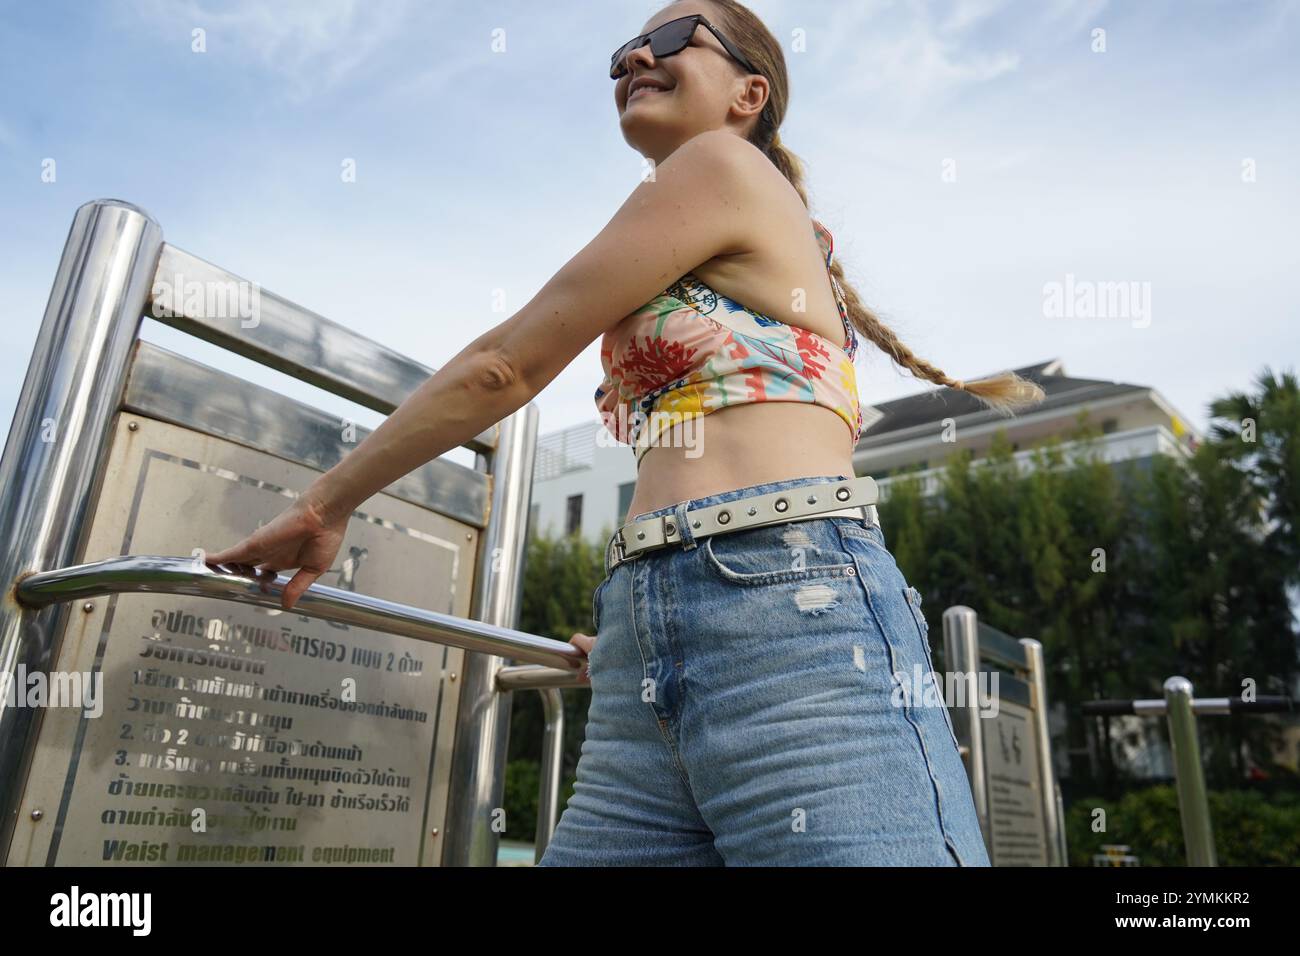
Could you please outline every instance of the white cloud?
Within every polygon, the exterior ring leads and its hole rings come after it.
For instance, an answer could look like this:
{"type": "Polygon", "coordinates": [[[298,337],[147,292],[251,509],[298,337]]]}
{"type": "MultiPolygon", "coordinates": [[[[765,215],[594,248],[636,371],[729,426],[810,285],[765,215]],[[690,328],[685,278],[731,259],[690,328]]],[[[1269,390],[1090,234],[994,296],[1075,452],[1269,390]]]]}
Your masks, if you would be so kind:
{"type": "Polygon", "coordinates": [[[958,34],[981,22],[1005,6],[1007,0],[960,0],[954,6],[952,13],[938,27],[939,31],[946,34],[958,34]]]}
{"type": "Polygon", "coordinates": [[[1019,68],[1020,56],[1010,49],[990,49],[972,39],[975,29],[1004,7],[1002,0],[965,0],[953,6],[948,16],[938,21],[929,6],[913,3],[900,6],[890,2],[835,5],[826,21],[816,27],[822,42],[810,42],[811,51],[836,77],[836,96],[871,96],[894,103],[904,114],[919,111],[944,96],[970,85],[987,82],[1019,68]]]}
{"type": "Polygon", "coordinates": [[[360,0],[279,0],[271,4],[250,0],[237,0],[219,4],[196,0],[135,0],[133,7],[137,16],[159,32],[171,35],[188,48],[193,29],[202,27],[207,33],[207,55],[224,55],[228,43],[230,54],[242,62],[280,75],[290,83],[292,99],[302,100],[341,83],[363,67],[388,42],[399,35],[408,19],[409,0],[388,0],[382,3],[365,3],[360,0]]]}
{"type": "Polygon", "coordinates": [[[1068,18],[1066,30],[1072,32],[1099,25],[1096,20],[1108,5],[1108,0],[1054,0],[1044,8],[1047,22],[1068,18]]]}

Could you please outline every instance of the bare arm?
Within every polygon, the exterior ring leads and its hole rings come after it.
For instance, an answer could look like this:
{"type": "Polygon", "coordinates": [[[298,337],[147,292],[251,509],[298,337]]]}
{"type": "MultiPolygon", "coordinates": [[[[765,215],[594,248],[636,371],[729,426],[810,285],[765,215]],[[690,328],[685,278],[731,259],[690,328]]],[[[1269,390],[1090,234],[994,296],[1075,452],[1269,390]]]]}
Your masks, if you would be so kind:
{"type": "Polygon", "coordinates": [[[318,503],[327,521],[345,517],[371,496],[422,465],[469,440],[524,405],[529,399],[483,345],[490,332],[475,340],[420,385],[382,424],[335,466],[317,479],[306,494],[318,503]]]}
{"type": "Polygon", "coordinates": [[[654,181],[641,182],[602,231],[560,269],[521,310],[474,341],[434,374],[348,456],[314,483],[310,494],[323,513],[334,519],[342,518],[393,481],[468,440],[525,405],[591,343],[686,272],[717,255],[748,251],[755,162],[768,162],[757,149],[732,133],[714,130],[689,140],[657,167],[654,181]]]}

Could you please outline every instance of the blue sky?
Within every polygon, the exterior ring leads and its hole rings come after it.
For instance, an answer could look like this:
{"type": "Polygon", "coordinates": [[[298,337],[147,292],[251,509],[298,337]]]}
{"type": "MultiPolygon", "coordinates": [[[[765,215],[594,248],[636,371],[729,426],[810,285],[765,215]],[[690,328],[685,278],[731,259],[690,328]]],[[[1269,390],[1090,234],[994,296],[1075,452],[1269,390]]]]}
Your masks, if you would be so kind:
{"type": "MultiPolygon", "coordinates": [[[[0,3],[0,280],[7,347],[0,356],[0,419],[10,421],[69,224],[78,205],[105,196],[136,202],[161,222],[166,240],[435,367],[520,307],[605,225],[640,179],[643,161],[621,138],[607,69],[610,51],[635,34],[660,4],[611,0],[438,2],[50,0],[0,3]],[[56,182],[41,182],[43,160],[56,160],[56,182]],[[195,27],[206,31],[206,53],[191,50],[195,27]],[[344,160],[356,161],[356,182],[341,181],[344,160]],[[505,291],[506,313],[492,311],[496,289],[505,291]]],[[[960,379],[1060,356],[1069,374],[1154,385],[1200,428],[1212,396],[1248,385],[1260,368],[1296,365],[1300,214],[1298,4],[1281,2],[826,2],[755,0],[751,5],[785,44],[793,97],[781,139],[805,161],[813,213],[829,225],[850,280],[915,352],[960,379]],[[1044,284],[1077,281],[1142,283],[1150,295],[1149,319],[1045,316],[1044,284]]],[[[380,418],[146,320],[144,338],[374,426],[380,418]]],[[[592,394],[602,375],[595,342],[537,397],[544,432],[596,419],[592,394]]],[[[926,389],[865,342],[857,363],[865,403],[926,389]]]]}

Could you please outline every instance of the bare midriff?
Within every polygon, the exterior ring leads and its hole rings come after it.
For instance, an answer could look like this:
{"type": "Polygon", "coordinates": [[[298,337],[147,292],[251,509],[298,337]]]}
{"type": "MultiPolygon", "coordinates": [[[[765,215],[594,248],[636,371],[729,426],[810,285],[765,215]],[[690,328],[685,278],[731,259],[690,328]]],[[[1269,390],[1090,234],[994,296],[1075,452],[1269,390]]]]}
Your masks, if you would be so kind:
{"type": "Polygon", "coordinates": [[[624,522],[635,516],[660,509],[679,502],[764,483],[796,478],[843,475],[853,477],[851,433],[844,419],[825,406],[791,401],[769,401],[724,408],[666,429],[641,460],[634,494],[624,522]]]}

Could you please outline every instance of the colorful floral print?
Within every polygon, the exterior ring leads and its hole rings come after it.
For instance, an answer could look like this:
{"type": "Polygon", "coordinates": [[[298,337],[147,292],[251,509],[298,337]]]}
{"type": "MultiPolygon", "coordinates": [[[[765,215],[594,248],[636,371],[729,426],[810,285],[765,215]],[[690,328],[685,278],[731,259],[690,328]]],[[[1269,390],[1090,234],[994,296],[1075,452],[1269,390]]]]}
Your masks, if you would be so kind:
{"type": "MultiPolygon", "coordinates": [[[[846,421],[855,447],[863,429],[854,360],[858,343],[838,282],[830,276],[846,337],[842,346],[808,330],[756,313],[705,284],[690,272],[604,335],[600,351],[605,377],[594,396],[604,425],[618,441],[644,449],[678,416],[704,415],[731,405],[768,401],[800,401],[829,407],[846,421]]],[[[825,254],[828,275],[833,252],[833,237],[823,224],[813,218],[813,230],[825,254]]]]}

